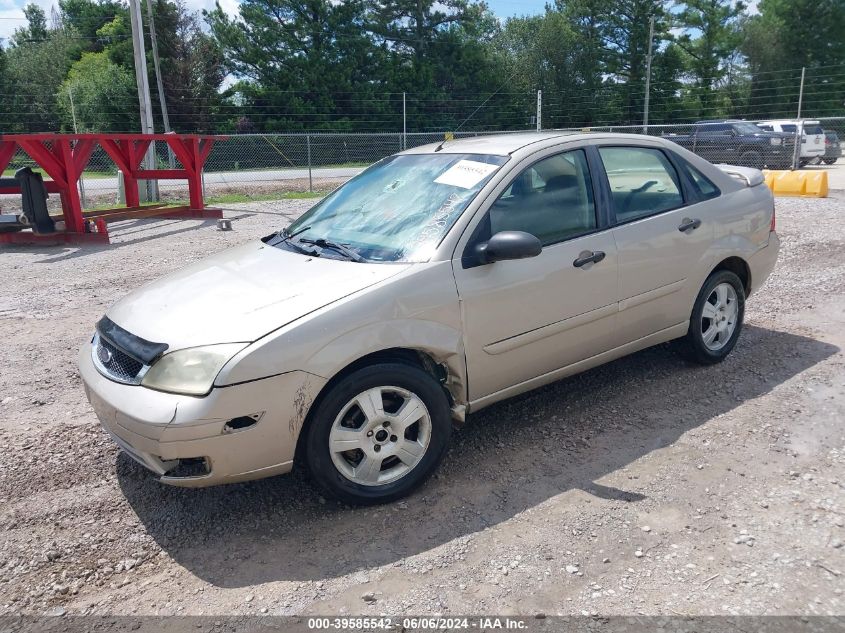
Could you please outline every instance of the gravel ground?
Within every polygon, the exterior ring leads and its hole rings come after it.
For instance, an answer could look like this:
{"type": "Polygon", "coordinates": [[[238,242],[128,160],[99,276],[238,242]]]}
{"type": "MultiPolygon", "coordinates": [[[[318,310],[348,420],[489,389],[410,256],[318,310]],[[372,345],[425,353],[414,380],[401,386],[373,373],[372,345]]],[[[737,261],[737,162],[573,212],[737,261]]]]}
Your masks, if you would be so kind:
{"type": "Polygon", "coordinates": [[[685,364],[664,347],[654,348],[473,414],[456,437],[439,475],[412,497],[388,506],[355,510],[324,499],[301,474],[205,490],[165,488],[119,452],[100,430],[76,372],[76,351],[104,310],[127,291],[206,254],[270,232],[307,208],[313,201],[250,204],[227,212],[236,230],[219,233],[212,222],[145,220],[114,224],[115,245],[83,248],[1,248],[0,333],[5,341],[0,388],[0,613],[171,614],[475,614],[842,614],[845,524],[845,354],[845,193],[823,200],[778,200],[778,226],[783,240],[782,257],[769,283],[749,301],[746,328],[735,351],[723,365],[706,368],[685,364]]]}

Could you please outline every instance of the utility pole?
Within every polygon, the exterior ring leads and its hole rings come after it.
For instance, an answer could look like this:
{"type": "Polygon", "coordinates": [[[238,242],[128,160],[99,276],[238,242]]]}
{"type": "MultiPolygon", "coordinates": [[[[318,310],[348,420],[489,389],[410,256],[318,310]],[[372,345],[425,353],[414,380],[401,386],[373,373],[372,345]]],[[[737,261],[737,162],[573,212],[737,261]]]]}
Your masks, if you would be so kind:
{"type": "MultiPolygon", "coordinates": [[[[134,60],[139,101],[141,126],[141,132],[145,134],[154,134],[153,120],[145,51],[140,4],[140,0],[129,0],[130,18],[133,41],[134,60]]],[[[158,199],[157,182],[147,180],[147,201],[158,199]]],[[[150,144],[145,161],[147,169],[155,169],[155,155],[153,144],[150,144]]]]}
{"type": "MultiPolygon", "coordinates": [[[[161,110],[164,130],[166,134],[171,131],[163,84],[154,19],[152,0],[147,0],[146,4],[148,16],[151,41],[151,47],[161,110]]],[[[172,170],[175,166],[175,159],[172,151],[168,144],[168,151],[169,165],[172,170]]]]}
{"type": "Polygon", "coordinates": [[[646,73],[645,95],[644,102],[643,125],[643,134],[647,134],[648,121],[649,117],[650,86],[651,70],[653,51],[653,44],[655,19],[653,14],[650,19],[646,73]]]}
{"type": "MultiPolygon", "coordinates": [[[[71,108],[72,120],[74,134],[79,134],[78,129],[72,88],[69,84],[68,89],[68,94],[71,108]]],[[[82,173],[79,174],[79,186],[81,202],[84,208],[86,204],[86,200],[84,184],[82,173]]]]}
{"type": "Polygon", "coordinates": [[[542,114],[542,90],[538,90],[537,93],[536,118],[536,131],[540,132],[542,128],[542,124],[541,120],[542,114]]]}

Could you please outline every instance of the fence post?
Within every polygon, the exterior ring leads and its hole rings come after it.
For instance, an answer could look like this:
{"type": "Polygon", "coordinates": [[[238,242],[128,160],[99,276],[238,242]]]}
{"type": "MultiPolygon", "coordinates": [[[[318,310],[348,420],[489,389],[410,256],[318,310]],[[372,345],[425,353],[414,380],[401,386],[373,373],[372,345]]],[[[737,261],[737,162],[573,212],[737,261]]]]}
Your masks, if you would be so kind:
{"type": "Polygon", "coordinates": [[[650,17],[648,51],[647,57],[645,90],[643,120],[643,134],[647,134],[647,130],[649,117],[650,86],[653,46],[655,19],[653,15],[650,17]]]}
{"type": "Polygon", "coordinates": [[[407,149],[407,129],[406,106],[406,94],[403,90],[403,132],[402,136],[401,149],[407,149]]]}
{"type": "Polygon", "coordinates": [[[540,132],[542,128],[541,118],[542,116],[542,90],[538,90],[537,93],[536,116],[536,131],[540,132]]]}
{"type": "Polygon", "coordinates": [[[801,114],[803,102],[803,97],[805,74],[805,67],[802,68],[799,91],[799,96],[797,112],[795,144],[793,153],[792,170],[798,170],[800,163],[801,146],[803,142],[803,124],[801,121],[801,114]]]}
{"type": "Polygon", "coordinates": [[[308,167],[309,189],[309,193],[313,193],[312,168],[311,151],[310,134],[306,134],[307,154],[308,167]]]}

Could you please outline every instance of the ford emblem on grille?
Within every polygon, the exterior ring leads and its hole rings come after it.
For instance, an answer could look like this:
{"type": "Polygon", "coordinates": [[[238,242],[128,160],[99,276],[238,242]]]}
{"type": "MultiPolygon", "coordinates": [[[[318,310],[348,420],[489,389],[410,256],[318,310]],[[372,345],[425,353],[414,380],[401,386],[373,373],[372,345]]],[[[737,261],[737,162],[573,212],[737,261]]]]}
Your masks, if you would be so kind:
{"type": "Polygon", "coordinates": [[[97,356],[100,361],[106,366],[112,359],[112,355],[111,351],[101,344],[97,348],[97,356]]]}

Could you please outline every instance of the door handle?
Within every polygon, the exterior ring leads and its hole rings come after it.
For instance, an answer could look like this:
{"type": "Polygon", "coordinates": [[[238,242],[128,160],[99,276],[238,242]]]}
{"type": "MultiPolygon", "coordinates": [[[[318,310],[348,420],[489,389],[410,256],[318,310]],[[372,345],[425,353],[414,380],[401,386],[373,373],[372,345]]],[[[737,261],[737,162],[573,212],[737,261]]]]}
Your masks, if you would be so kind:
{"type": "Polygon", "coordinates": [[[573,263],[574,267],[582,267],[589,263],[597,263],[601,261],[605,258],[605,253],[601,251],[583,251],[573,263]]]}
{"type": "Polygon", "coordinates": [[[701,219],[696,219],[684,218],[681,224],[678,228],[679,231],[684,232],[697,229],[701,224],[701,219]]]}

